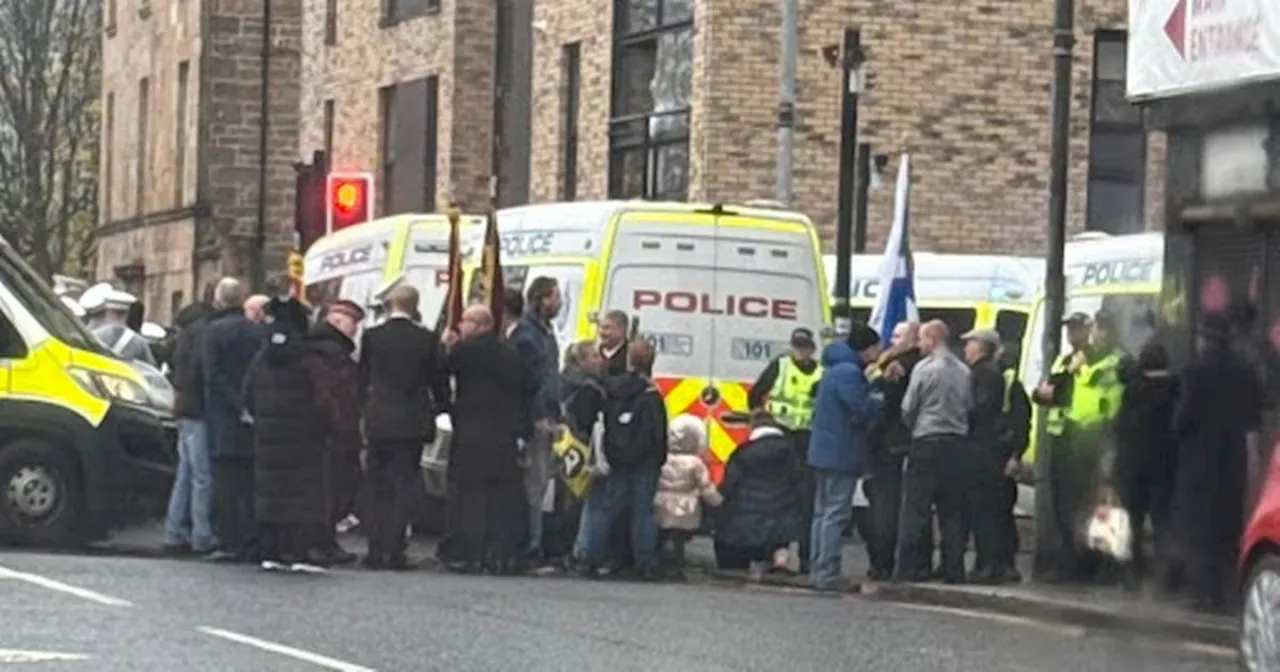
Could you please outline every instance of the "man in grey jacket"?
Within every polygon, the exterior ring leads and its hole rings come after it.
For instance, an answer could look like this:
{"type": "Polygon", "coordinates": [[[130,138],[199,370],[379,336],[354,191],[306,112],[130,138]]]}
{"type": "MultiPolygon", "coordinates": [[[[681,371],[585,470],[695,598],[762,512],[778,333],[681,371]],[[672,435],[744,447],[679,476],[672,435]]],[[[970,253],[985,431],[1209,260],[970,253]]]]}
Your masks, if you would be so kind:
{"type": "Polygon", "coordinates": [[[915,368],[902,403],[902,420],[911,431],[912,443],[907,460],[900,560],[898,579],[909,581],[928,580],[931,549],[929,542],[931,508],[935,507],[941,530],[940,567],[944,582],[961,583],[965,578],[964,555],[969,529],[969,479],[967,475],[972,460],[968,437],[972,398],[969,368],[948,349],[949,329],[941,320],[925,323],[920,330],[919,347],[925,357],[915,368]]]}

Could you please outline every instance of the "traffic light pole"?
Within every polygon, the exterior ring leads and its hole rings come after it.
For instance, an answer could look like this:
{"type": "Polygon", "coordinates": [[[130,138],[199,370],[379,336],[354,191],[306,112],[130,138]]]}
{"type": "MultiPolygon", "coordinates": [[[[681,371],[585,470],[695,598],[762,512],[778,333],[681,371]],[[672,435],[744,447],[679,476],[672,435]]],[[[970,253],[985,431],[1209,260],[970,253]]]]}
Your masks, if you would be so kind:
{"type": "Polygon", "coordinates": [[[863,204],[854,201],[865,201],[865,192],[858,188],[856,152],[860,148],[858,141],[859,92],[861,83],[857,81],[860,56],[860,30],[846,28],[841,49],[841,132],[839,144],[838,204],[836,235],[836,260],[833,315],[836,336],[846,337],[851,329],[851,309],[850,304],[851,266],[855,235],[856,206],[864,208],[863,204]],[[862,192],[856,199],[856,192],[862,192]]]}
{"type": "MultiPolygon", "coordinates": [[[[1054,0],[1053,56],[1054,60],[1051,117],[1051,138],[1048,223],[1048,248],[1046,256],[1046,294],[1042,348],[1044,373],[1048,372],[1058,356],[1061,336],[1060,326],[1065,307],[1064,250],[1066,234],[1066,214],[1068,182],[1072,52],[1074,45],[1074,0],[1054,0]]],[[[1048,478],[1050,461],[1054,458],[1045,430],[1045,413],[1040,413],[1037,425],[1035,512],[1035,572],[1040,573],[1050,569],[1059,546],[1052,502],[1052,486],[1048,478]]]]}
{"type": "Polygon", "coordinates": [[[798,48],[798,0],[781,0],[781,75],[779,85],[779,101],[777,126],[778,149],[775,199],[784,206],[790,206],[793,198],[793,158],[798,48]]]}

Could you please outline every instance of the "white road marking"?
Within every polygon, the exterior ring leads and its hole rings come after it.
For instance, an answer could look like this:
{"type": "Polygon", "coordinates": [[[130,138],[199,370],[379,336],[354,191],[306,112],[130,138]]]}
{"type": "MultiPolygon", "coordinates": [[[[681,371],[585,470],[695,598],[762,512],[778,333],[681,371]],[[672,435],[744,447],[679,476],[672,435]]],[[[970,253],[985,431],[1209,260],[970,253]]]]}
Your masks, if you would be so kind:
{"type": "Polygon", "coordinates": [[[24,582],[108,606],[121,607],[133,607],[132,603],[125,600],[105,595],[97,592],[63,583],[43,576],[25,572],[21,572],[0,567],[0,579],[10,579],[24,582]]]}
{"type": "Polygon", "coordinates": [[[90,656],[78,654],[4,649],[0,649],[0,663],[11,664],[62,661],[81,661],[88,660],[90,656]]]}
{"type": "Polygon", "coordinates": [[[975,618],[1028,627],[1069,638],[1083,638],[1086,634],[1085,628],[1077,626],[1059,625],[1027,618],[1003,614],[968,610],[956,608],[932,605],[900,604],[896,605],[908,609],[975,618]]]}
{"type": "Polygon", "coordinates": [[[222,629],[205,626],[201,626],[196,630],[206,634],[296,659],[339,672],[377,672],[373,669],[341,661],[314,653],[222,629]]]}

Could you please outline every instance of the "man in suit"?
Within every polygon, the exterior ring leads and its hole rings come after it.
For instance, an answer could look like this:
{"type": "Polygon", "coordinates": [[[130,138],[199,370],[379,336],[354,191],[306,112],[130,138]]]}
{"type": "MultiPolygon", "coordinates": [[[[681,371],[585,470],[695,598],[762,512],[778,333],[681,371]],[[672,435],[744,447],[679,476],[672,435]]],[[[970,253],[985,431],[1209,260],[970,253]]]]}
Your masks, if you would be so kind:
{"type": "Polygon", "coordinates": [[[401,285],[392,290],[388,298],[386,321],[366,331],[362,341],[360,366],[365,438],[367,442],[367,479],[370,491],[368,530],[368,553],[362,562],[369,569],[408,569],[405,532],[410,519],[410,506],[419,476],[421,454],[425,443],[434,440],[436,415],[447,410],[451,395],[447,377],[441,373],[441,354],[437,335],[413,321],[412,316],[419,302],[419,293],[413,286],[401,285]]]}

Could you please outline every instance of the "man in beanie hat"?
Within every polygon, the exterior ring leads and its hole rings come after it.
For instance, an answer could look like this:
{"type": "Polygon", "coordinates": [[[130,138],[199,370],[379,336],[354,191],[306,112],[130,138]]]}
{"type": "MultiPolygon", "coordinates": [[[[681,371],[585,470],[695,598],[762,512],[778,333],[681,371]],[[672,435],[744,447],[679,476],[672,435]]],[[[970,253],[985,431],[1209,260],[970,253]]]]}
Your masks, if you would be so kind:
{"type": "Polygon", "coordinates": [[[815,473],[814,511],[811,526],[811,566],[813,587],[820,590],[839,590],[843,582],[841,565],[844,530],[852,518],[852,502],[858,478],[869,470],[871,450],[868,437],[881,411],[883,396],[878,385],[869,382],[864,371],[880,355],[881,337],[876,331],[862,324],[855,324],[847,339],[829,344],[823,351],[821,360],[824,372],[815,403],[807,461],[815,473]]]}

